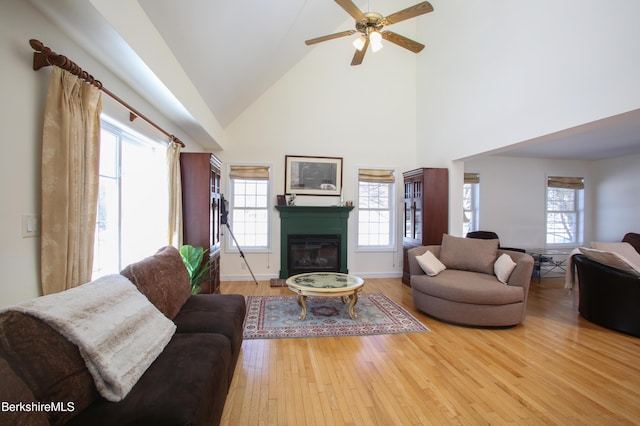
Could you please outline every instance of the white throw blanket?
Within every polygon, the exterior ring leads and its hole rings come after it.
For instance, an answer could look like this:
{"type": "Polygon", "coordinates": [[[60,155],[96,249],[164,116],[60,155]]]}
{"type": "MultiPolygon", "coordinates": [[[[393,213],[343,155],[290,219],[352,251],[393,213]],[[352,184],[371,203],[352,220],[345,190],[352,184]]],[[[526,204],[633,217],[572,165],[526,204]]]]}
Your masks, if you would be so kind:
{"type": "Polygon", "coordinates": [[[594,251],[603,254],[610,254],[614,257],[607,256],[611,260],[618,260],[608,264],[606,259],[600,256],[596,257],[584,252],[583,247],[572,250],[567,263],[565,284],[565,288],[569,289],[573,289],[578,282],[578,278],[573,263],[573,255],[578,254],[584,254],[592,260],[616,268],[620,268],[620,265],[625,265],[624,270],[628,269],[632,270],[640,271],[640,256],[633,246],[626,242],[590,242],[590,248],[594,251]]]}
{"type": "Polygon", "coordinates": [[[581,253],[578,247],[572,250],[568,258],[566,263],[565,282],[564,289],[573,289],[577,283],[577,275],[573,263],[573,255],[581,253]]]}
{"type": "Polygon", "coordinates": [[[116,402],[124,398],[146,370],[163,350],[175,332],[176,327],[173,322],[166,317],[126,278],[120,275],[109,275],[91,282],[66,291],[33,299],[11,307],[10,309],[25,313],[44,321],[78,347],[101,395],[108,400],[116,402]]]}

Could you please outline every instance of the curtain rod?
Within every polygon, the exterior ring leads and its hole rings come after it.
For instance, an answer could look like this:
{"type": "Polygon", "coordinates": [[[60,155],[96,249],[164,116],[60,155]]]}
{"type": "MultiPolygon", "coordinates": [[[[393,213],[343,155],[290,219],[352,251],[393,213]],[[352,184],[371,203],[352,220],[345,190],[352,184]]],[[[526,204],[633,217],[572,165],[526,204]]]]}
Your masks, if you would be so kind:
{"type": "Polygon", "coordinates": [[[32,39],[28,42],[34,50],[33,69],[36,71],[44,67],[51,66],[56,66],[65,70],[76,76],[82,80],[98,88],[130,111],[130,122],[139,117],[168,137],[171,141],[180,144],[183,148],[185,145],[180,139],[164,130],[155,123],[139,112],[120,98],[103,86],[102,83],[80,67],[66,56],[57,54],[38,40],[32,39]]]}

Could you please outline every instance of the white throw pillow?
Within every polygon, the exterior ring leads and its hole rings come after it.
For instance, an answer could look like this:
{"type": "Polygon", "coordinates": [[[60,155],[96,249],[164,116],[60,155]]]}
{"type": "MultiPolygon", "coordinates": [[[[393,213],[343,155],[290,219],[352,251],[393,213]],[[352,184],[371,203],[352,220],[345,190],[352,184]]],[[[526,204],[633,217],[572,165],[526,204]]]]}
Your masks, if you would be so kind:
{"type": "Polygon", "coordinates": [[[446,267],[431,251],[427,250],[425,253],[419,256],[416,256],[416,260],[425,273],[430,276],[435,276],[442,271],[446,269],[446,267]]]}
{"type": "Polygon", "coordinates": [[[494,272],[499,281],[506,285],[511,274],[517,265],[508,254],[504,253],[495,261],[494,266],[494,272]]]}

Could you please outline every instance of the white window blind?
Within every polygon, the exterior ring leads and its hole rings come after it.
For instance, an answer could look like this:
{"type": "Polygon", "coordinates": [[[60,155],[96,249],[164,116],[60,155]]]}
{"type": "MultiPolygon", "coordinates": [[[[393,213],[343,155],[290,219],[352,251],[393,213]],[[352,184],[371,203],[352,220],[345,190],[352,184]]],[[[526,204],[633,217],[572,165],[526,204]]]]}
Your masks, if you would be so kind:
{"type": "MultiPolygon", "coordinates": [[[[230,186],[231,192],[229,211],[230,215],[229,225],[241,249],[245,249],[257,251],[269,249],[270,243],[269,208],[270,180],[270,167],[266,165],[231,165],[229,169],[230,186]]],[[[228,249],[237,250],[234,240],[230,238],[226,240],[228,249]]]]}
{"type": "Polygon", "coordinates": [[[395,246],[394,240],[395,218],[394,214],[395,208],[394,192],[395,182],[395,171],[390,169],[359,169],[358,176],[358,185],[357,244],[359,249],[370,249],[374,250],[391,249],[395,246]]]}
{"type": "Polygon", "coordinates": [[[572,177],[550,176],[547,179],[546,224],[546,243],[552,245],[576,245],[580,244],[582,240],[584,194],[584,178],[580,177],[572,177]]]}
{"type": "Polygon", "coordinates": [[[464,235],[471,231],[475,231],[479,229],[479,191],[480,177],[479,173],[464,173],[463,198],[463,229],[464,235]]]}

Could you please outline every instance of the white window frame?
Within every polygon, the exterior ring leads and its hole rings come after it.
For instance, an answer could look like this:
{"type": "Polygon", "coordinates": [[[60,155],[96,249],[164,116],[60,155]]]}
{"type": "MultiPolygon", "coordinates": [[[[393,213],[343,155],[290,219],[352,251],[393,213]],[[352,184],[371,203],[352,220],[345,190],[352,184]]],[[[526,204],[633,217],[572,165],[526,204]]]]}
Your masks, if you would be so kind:
{"type": "MultiPolygon", "coordinates": [[[[564,190],[570,191],[574,192],[574,210],[549,210],[549,190],[550,188],[545,180],[545,242],[547,247],[573,247],[582,245],[584,236],[584,189],[572,189],[564,188],[564,190]],[[575,214],[574,234],[574,238],[572,241],[559,243],[549,242],[549,236],[550,232],[549,227],[549,214],[553,213],[566,213],[575,214]]],[[[563,188],[554,188],[557,189],[563,189],[563,188]]]]}
{"type": "MultiPolygon", "coordinates": [[[[166,143],[138,132],[122,124],[108,116],[104,114],[101,117],[101,131],[106,131],[115,135],[118,140],[117,145],[117,153],[116,176],[105,176],[100,172],[100,178],[114,179],[117,187],[118,207],[118,214],[115,233],[117,231],[117,248],[112,248],[108,250],[117,250],[115,262],[117,265],[115,270],[107,270],[95,269],[96,265],[94,260],[92,275],[93,280],[108,273],[118,273],[126,264],[139,259],[124,259],[123,248],[123,204],[123,193],[122,148],[125,139],[128,143],[132,143],[143,146],[147,146],[155,150],[166,150],[166,143]]],[[[148,254],[159,248],[168,241],[168,216],[165,227],[161,232],[167,232],[166,238],[161,238],[154,247],[149,247],[148,254]]],[[[95,244],[98,244],[98,226],[100,226],[101,220],[98,210],[96,233],[96,240],[95,244]]],[[[167,186],[161,182],[157,182],[160,188],[167,188],[167,186]]],[[[98,256],[100,251],[95,251],[94,256],[98,256]]],[[[166,213],[168,214],[168,203],[166,213]]]]}
{"type": "Polygon", "coordinates": [[[479,230],[479,189],[480,183],[464,183],[463,186],[463,222],[467,217],[467,212],[471,213],[470,214],[469,222],[463,223],[463,229],[465,228],[468,230],[465,233],[479,230]],[[470,208],[465,210],[464,206],[464,195],[467,190],[467,186],[470,194],[470,208]]]}
{"type": "Polygon", "coordinates": [[[360,169],[389,170],[393,170],[397,180],[398,170],[387,167],[358,167],[356,171],[357,204],[355,220],[356,224],[355,230],[356,250],[363,252],[368,251],[370,252],[395,251],[397,246],[397,205],[396,194],[398,182],[384,184],[389,186],[388,209],[365,209],[361,206],[360,199],[360,187],[361,183],[367,183],[360,181],[358,176],[360,169]],[[388,212],[389,218],[389,244],[383,245],[360,245],[360,212],[364,210],[379,211],[384,211],[388,212]]]}
{"type": "MultiPolygon", "coordinates": [[[[220,230],[222,234],[227,236],[225,246],[226,251],[236,253],[240,250],[250,252],[262,252],[269,253],[272,249],[272,240],[271,207],[273,204],[271,201],[273,197],[271,189],[272,187],[272,172],[273,168],[271,164],[257,164],[235,163],[228,165],[227,176],[229,176],[227,184],[228,194],[225,198],[228,204],[228,226],[221,224],[220,230]],[[247,245],[238,240],[239,247],[235,246],[234,238],[238,239],[238,233],[234,228],[234,210],[238,209],[234,205],[235,196],[234,191],[234,181],[238,179],[230,178],[230,171],[232,166],[263,166],[269,168],[269,179],[265,181],[267,186],[266,191],[266,203],[265,207],[256,210],[263,210],[266,212],[267,236],[267,241],[266,245],[254,246],[247,245]]],[[[252,181],[252,179],[244,179],[242,180],[252,181]]]]}

